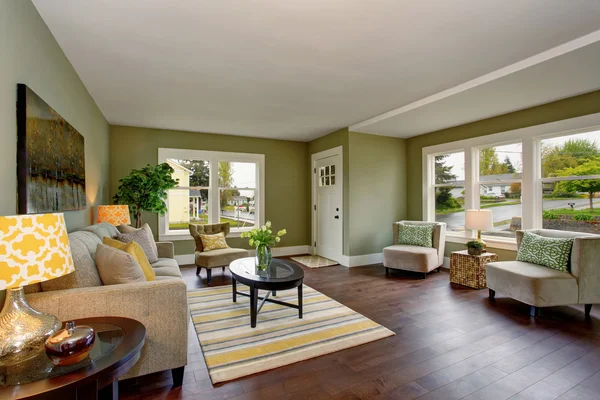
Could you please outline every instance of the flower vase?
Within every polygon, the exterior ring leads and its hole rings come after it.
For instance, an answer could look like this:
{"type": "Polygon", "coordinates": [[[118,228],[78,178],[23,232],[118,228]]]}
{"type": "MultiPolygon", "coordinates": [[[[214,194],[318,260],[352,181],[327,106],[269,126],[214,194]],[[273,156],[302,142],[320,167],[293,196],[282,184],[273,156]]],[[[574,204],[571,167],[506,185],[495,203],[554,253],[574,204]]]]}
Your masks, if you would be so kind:
{"type": "Polygon", "coordinates": [[[264,270],[270,265],[272,257],[272,253],[271,248],[265,244],[261,244],[256,247],[256,265],[259,270],[264,270]]]}

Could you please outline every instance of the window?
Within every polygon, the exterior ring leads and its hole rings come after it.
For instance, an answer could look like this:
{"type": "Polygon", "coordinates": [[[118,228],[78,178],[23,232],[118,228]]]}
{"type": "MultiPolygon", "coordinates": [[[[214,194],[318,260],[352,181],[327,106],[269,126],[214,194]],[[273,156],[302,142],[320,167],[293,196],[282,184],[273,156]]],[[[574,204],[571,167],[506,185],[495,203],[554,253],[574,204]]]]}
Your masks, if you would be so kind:
{"type": "Polygon", "coordinates": [[[464,199],[465,188],[464,183],[464,172],[465,161],[464,152],[456,152],[436,155],[434,159],[435,167],[435,221],[446,223],[448,232],[464,232],[465,226],[464,199]]]}
{"type": "Polygon", "coordinates": [[[592,233],[600,234],[600,131],[593,131],[579,134],[542,139],[540,148],[542,180],[541,193],[543,209],[542,216],[542,228],[592,233]]]}
{"type": "Polygon", "coordinates": [[[514,238],[516,229],[521,226],[521,218],[522,212],[521,199],[522,167],[522,142],[504,145],[480,148],[478,154],[478,179],[476,183],[479,189],[478,204],[474,204],[474,208],[485,209],[492,209],[494,230],[483,232],[484,235],[490,236],[514,238]]]}
{"type": "Polygon", "coordinates": [[[329,186],[336,186],[336,179],[335,164],[326,166],[319,168],[319,181],[318,183],[320,187],[329,186]]]}
{"type": "Polygon", "coordinates": [[[168,208],[166,215],[160,218],[159,228],[161,238],[173,240],[189,239],[189,224],[209,224],[221,222],[230,222],[232,235],[262,225],[264,217],[264,155],[173,149],[159,149],[159,162],[167,162],[174,170],[173,177],[178,180],[178,186],[168,192],[167,204],[168,208]]]}
{"type": "Polygon", "coordinates": [[[476,232],[464,229],[464,209],[490,209],[493,215],[494,229],[482,233],[487,243],[495,248],[516,249],[515,231],[519,229],[535,229],[544,228],[583,232],[600,233],[600,113],[577,118],[423,148],[423,220],[447,222],[447,240],[460,243],[465,243],[476,236],[476,232]]]}

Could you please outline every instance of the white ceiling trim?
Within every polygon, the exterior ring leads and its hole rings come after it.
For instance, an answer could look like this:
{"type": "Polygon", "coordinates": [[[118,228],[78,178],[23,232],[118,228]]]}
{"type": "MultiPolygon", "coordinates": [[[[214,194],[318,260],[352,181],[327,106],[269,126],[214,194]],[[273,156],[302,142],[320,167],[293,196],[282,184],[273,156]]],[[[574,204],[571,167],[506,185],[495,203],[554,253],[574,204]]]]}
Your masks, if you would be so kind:
{"type": "Polygon", "coordinates": [[[512,74],[528,68],[542,63],[600,41],[600,30],[591,33],[558,46],[497,70],[435,94],[360,122],[354,124],[349,127],[349,131],[366,131],[362,128],[402,114],[427,105],[447,98],[512,74]]]}

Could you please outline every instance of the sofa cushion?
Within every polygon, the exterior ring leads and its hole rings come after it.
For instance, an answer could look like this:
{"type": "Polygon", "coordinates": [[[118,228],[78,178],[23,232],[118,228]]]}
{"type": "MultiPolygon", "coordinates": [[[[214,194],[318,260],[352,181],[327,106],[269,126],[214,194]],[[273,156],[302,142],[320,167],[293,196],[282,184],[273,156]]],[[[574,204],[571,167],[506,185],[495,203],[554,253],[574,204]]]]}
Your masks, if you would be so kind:
{"type": "Polygon", "coordinates": [[[99,237],[94,233],[84,230],[71,233],[68,235],[75,268],[74,272],[56,279],[49,280],[41,283],[42,291],[64,290],[65,289],[101,286],[102,282],[97,270],[94,259],[97,246],[102,243],[99,237]]]}
{"type": "Polygon", "coordinates": [[[220,249],[224,249],[228,248],[227,241],[226,243],[224,232],[219,233],[210,235],[211,234],[201,234],[200,236],[202,243],[204,252],[214,250],[220,249]]]}
{"type": "Polygon", "coordinates": [[[177,261],[171,258],[159,258],[159,260],[151,265],[157,277],[162,276],[166,276],[183,278],[178,264],[177,261]]]}
{"type": "Polygon", "coordinates": [[[418,246],[406,245],[392,245],[383,249],[384,261],[384,267],[420,272],[429,272],[439,267],[437,249],[418,246]]]}
{"type": "Polygon", "coordinates": [[[91,232],[95,234],[101,241],[104,237],[115,238],[118,233],[117,228],[113,225],[105,222],[93,225],[82,228],[83,231],[91,232]]]}
{"type": "Polygon", "coordinates": [[[403,245],[408,245],[425,247],[429,248],[433,247],[433,225],[430,224],[426,225],[414,225],[401,222],[399,225],[398,244],[403,245]]]}
{"type": "Polygon", "coordinates": [[[144,224],[142,228],[126,233],[117,233],[117,239],[123,242],[128,243],[134,241],[140,245],[144,251],[150,263],[158,262],[158,252],[157,248],[151,229],[148,224],[144,224]]]}
{"type": "Polygon", "coordinates": [[[197,251],[195,253],[195,261],[197,266],[208,268],[227,266],[233,261],[240,258],[248,257],[248,251],[244,249],[228,248],[222,249],[201,252],[197,251]]]}
{"type": "Polygon", "coordinates": [[[563,272],[567,271],[568,263],[573,243],[573,238],[553,238],[541,236],[531,232],[524,232],[518,251],[517,256],[518,261],[528,262],[552,268],[563,272]]]}
{"type": "Polygon", "coordinates": [[[147,281],[155,281],[155,274],[143,250],[140,245],[133,241],[129,243],[125,243],[115,239],[104,237],[103,240],[103,244],[107,245],[120,250],[124,251],[129,254],[132,255],[141,267],[143,271],[147,281]]]}
{"type": "Polygon", "coordinates": [[[98,268],[99,274],[104,285],[123,284],[138,282],[146,282],[146,278],[141,267],[132,255],[123,251],[107,245],[99,244],[95,256],[96,264],[98,268]]]}
{"type": "Polygon", "coordinates": [[[578,303],[578,285],[576,280],[569,272],[564,272],[527,262],[517,261],[489,262],[486,267],[486,278],[488,287],[510,297],[527,304],[540,307],[578,303]]]}

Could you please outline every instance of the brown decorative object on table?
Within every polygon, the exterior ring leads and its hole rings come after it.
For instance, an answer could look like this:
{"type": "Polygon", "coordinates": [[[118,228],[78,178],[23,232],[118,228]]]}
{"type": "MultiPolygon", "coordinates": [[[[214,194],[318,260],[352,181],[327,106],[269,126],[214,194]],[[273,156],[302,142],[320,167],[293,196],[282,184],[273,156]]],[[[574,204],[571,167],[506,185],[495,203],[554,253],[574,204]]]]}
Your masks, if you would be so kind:
{"type": "Polygon", "coordinates": [[[46,353],[51,360],[55,365],[64,366],[75,364],[85,359],[89,354],[95,341],[95,332],[91,327],[84,325],[76,326],[74,321],[70,321],[66,323],[65,328],[61,330],[46,340],[45,345],[46,353]]]}
{"type": "Polygon", "coordinates": [[[481,255],[470,255],[466,249],[462,251],[454,252],[451,253],[450,264],[450,282],[462,285],[476,289],[482,289],[487,287],[486,278],[486,267],[487,263],[497,261],[498,257],[496,254],[488,252],[484,253],[481,255]]]}

